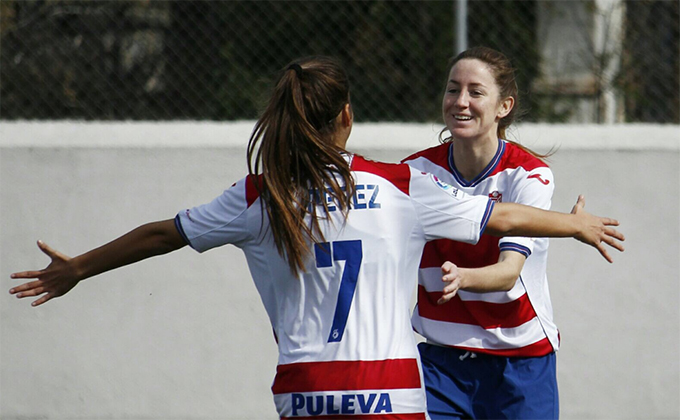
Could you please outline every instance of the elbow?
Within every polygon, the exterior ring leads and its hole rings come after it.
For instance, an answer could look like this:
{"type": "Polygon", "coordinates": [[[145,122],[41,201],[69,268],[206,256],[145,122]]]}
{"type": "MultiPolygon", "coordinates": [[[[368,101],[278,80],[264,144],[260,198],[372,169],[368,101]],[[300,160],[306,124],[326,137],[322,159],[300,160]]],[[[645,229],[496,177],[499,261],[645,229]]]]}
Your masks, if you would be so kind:
{"type": "Polygon", "coordinates": [[[163,234],[158,243],[158,248],[159,254],[166,254],[177,250],[187,245],[184,239],[176,232],[172,232],[163,234]]]}
{"type": "Polygon", "coordinates": [[[488,222],[484,232],[490,235],[500,237],[507,236],[511,236],[511,234],[514,230],[515,226],[513,222],[509,213],[503,212],[502,214],[498,214],[494,211],[488,222]]]}
{"type": "Polygon", "coordinates": [[[513,203],[500,203],[495,205],[494,209],[488,220],[485,233],[494,236],[514,236],[521,235],[524,227],[528,226],[529,221],[521,210],[525,209],[525,206],[521,206],[513,203]]]}
{"type": "Polygon", "coordinates": [[[519,277],[519,275],[516,276],[506,281],[499,286],[499,291],[507,292],[513,289],[519,277]]]}
{"type": "Polygon", "coordinates": [[[152,249],[153,254],[157,255],[161,255],[169,253],[183,247],[186,243],[175,227],[174,221],[167,221],[150,223],[142,227],[148,229],[149,233],[148,232],[149,245],[152,249]]]}
{"type": "Polygon", "coordinates": [[[174,242],[168,238],[162,238],[157,244],[156,250],[158,255],[166,254],[174,251],[180,248],[186,244],[178,244],[174,242]]]}

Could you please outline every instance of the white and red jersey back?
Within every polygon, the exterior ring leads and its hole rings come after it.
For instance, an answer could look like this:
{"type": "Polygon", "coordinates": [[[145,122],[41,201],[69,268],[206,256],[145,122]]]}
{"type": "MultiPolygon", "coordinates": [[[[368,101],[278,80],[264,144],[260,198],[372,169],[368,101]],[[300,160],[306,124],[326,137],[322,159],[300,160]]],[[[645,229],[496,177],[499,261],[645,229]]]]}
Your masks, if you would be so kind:
{"type": "Polygon", "coordinates": [[[256,178],[249,176],[238,182],[211,203],[180,212],[175,220],[189,245],[201,252],[230,242],[244,251],[253,278],[274,330],[279,350],[277,372],[272,388],[277,409],[282,418],[321,418],[369,415],[371,419],[427,419],[424,392],[415,340],[410,323],[410,306],[423,247],[427,241],[444,237],[471,243],[478,241],[493,207],[493,202],[486,197],[472,197],[404,164],[385,164],[348,155],[357,190],[346,220],[325,191],[309,191],[316,203],[326,199],[329,205],[328,217],[320,221],[325,241],[313,245],[303,273],[293,275],[286,260],[280,256],[274,244],[255,184],[256,178]]]}
{"type": "MultiPolygon", "coordinates": [[[[505,237],[499,238],[483,235],[475,246],[447,240],[437,240],[426,244],[419,272],[418,303],[412,319],[414,329],[432,343],[488,354],[523,357],[540,356],[556,351],[560,345],[558,331],[554,322],[546,272],[548,238],[505,237]],[[470,268],[481,267],[497,263],[500,251],[514,251],[523,254],[527,259],[514,287],[506,292],[476,293],[461,291],[445,305],[436,305],[442,294],[440,265],[447,260],[461,267],[470,268]]],[[[453,143],[447,143],[416,153],[403,161],[420,170],[430,172],[443,181],[470,194],[487,196],[496,201],[519,203],[545,209],[550,208],[554,185],[553,174],[544,162],[512,143],[500,140],[497,153],[487,167],[473,180],[465,180],[458,172],[453,161],[453,143]]]]}

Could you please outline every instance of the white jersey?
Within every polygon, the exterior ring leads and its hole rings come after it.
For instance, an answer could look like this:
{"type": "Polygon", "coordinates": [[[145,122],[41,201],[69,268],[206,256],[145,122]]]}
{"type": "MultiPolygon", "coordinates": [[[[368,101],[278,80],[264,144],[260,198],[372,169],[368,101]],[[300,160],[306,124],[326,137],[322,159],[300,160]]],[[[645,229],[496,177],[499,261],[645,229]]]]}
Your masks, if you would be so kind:
{"type": "MultiPolygon", "coordinates": [[[[432,343],[488,354],[523,357],[540,356],[556,351],[559,346],[558,330],[554,323],[546,272],[548,239],[519,237],[495,238],[484,234],[477,245],[471,245],[445,240],[434,241],[426,245],[419,272],[418,303],[412,319],[414,329],[432,343]],[[461,291],[445,305],[436,305],[442,294],[440,265],[447,260],[466,268],[482,267],[496,263],[500,252],[508,250],[522,253],[527,259],[514,287],[506,292],[476,293],[461,291]]],[[[458,173],[453,161],[453,143],[447,143],[416,153],[403,161],[420,170],[430,172],[445,182],[470,194],[490,196],[491,200],[524,204],[544,209],[550,208],[554,185],[553,174],[546,164],[514,144],[500,140],[497,153],[487,167],[473,180],[467,181],[458,173]]]]}
{"type": "Polygon", "coordinates": [[[279,256],[269,229],[254,182],[258,179],[248,175],[210,203],[180,212],[176,218],[178,228],[188,243],[199,252],[226,244],[234,244],[244,251],[253,278],[276,336],[279,352],[277,371],[272,389],[276,406],[281,418],[368,415],[373,419],[426,419],[427,415],[419,359],[409,317],[411,300],[423,247],[428,240],[446,237],[470,243],[477,242],[495,203],[486,197],[472,197],[404,164],[385,164],[347,155],[356,185],[356,193],[346,221],[325,192],[309,194],[330,202],[329,219],[320,221],[326,243],[314,244],[304,272],[297,276],[292,275],[286,260],[279,256]]]}

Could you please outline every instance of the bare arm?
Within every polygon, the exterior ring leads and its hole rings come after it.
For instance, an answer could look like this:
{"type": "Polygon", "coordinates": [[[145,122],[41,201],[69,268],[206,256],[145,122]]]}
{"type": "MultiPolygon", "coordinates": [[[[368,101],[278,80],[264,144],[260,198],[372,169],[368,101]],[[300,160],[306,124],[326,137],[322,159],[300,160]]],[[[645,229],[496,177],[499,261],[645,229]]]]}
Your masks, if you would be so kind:
{"type": "Polygon", "coordinates": [[[442,265],[442,281],[446,284],[443,289],[443,296],[438,300],[438,304],[446,303],[456,295],[458,290],[464,290],[479,293],[498,291],[506,291],[512,289],[523,267],[526,257],[519,253],[512,251],[504,251],[500,253],[498,262],[488,266],[476,268],[460,268],[448,261],[442,265]]]}
{"type": "Polygon", "coordinates": [[[619,222],[614,219],[596,216],[588,213],[584,210],[585,202],[584,196],[579,196],[576,204],[573,208],[571,214],[549,211],[513,203],[500,203],[496,204],[487,224],[485,233],[495,236],[522,236],[545,237],[572,237],[584,243],[595,247],[607,261],[613,262],[604,243],[620,251],[625,250],[620,242],[625,240],[624,235],[610,226],[618,226],[619,222]]]}
{"type": "Polygon", "coordinates": [[[173,219],[145,224],[106,244],[76,257],[71,258],[51,248],[41,241],[37,241],[39,249],[51,258],[51,262],[44,270],[18,272],[11,275],[12,279],[37,279],[15,287],[9,292],[21,298],[43,295],[31,304],[36,307],[56,297],[62,296],[76,286],[80,281],[99,274],[155,256],[165,254],[183,247],[186,243],[175,227],[173,219]]]}

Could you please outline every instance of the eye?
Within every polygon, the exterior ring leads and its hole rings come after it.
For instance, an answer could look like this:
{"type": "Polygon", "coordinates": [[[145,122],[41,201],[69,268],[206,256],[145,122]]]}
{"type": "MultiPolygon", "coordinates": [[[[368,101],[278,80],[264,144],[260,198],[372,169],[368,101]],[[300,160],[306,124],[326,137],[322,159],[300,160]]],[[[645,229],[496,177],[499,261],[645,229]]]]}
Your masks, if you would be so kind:
{"type": "Polygon", "coordinates": [[[449,93],[458,93],[459,91],[459,89],[457,88],[451,88],[446,91],[449,93]]]}
{"type": "Polygon", "coordinates": [[[483,96],[484,93],[482,91],[478,90],[474,90],[470,93],[474,96],[483,96]]]}

